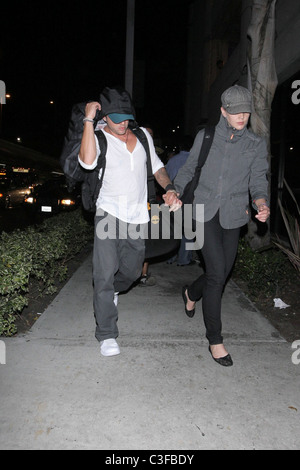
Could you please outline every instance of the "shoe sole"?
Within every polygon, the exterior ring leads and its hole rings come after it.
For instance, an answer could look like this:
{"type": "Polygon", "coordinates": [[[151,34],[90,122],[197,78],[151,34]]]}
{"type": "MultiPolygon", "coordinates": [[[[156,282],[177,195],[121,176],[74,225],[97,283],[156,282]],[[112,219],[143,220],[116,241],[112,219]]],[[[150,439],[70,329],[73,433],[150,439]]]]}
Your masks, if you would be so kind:
{"type": "Polygon", "coordinates": [[[108,357],[115,356],[120,354],[120,351],[113,352],[109,353],[105,353],[101,351],[101,355],[105,357],[108,357]]]}

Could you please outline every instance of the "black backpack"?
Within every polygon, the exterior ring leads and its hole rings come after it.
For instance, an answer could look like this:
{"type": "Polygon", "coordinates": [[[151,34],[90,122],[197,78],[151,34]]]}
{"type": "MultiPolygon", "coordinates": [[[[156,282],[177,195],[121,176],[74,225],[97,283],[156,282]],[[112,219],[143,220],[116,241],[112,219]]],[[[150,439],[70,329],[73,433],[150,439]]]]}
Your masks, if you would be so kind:
{"type": "MultiPolygon", "coordinates": [[[[102,184],[105,170],[106,162],[107,141],[103,130],[95,130],[95,134],[98,139],[100,150],[100,154],[96,168],[92,171],[84,169],[79,163],[78,158],[83,132],[83,119],[85,116],[85,109],[86,103],[78,103],[73,106],[68,130],[60,158],[60,163],[63,169],[70,191],[77,183],[81,183],[82,204],[85,210],[93,212],[96,210],[96,203],[102,184]]],[[[130,126],[131,130],[141,142],[145,149],[147,156],[148,192],[148,200],[151,203],[156,201],[154,177],[152,171],[150,157],[150,151],[147,138],[142,129],[137,126],[130,126]]],[[[96,115],[94,127],[97,128],[98,118],[96,115]]]]}

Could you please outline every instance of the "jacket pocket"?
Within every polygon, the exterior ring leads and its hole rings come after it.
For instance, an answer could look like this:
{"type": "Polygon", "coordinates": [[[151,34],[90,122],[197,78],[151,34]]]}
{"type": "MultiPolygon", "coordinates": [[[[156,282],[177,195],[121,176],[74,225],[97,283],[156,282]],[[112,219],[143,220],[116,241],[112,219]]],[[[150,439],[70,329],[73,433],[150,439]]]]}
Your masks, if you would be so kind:
{"type": "Polygon", "coordinates": [[[247,190],[242,192],[236,193],[231,194],[230,199],[230,217],[233,222],[239,222],[242,226],[248,221],[250,216],[249,201],[249,194],[247,190]]]}

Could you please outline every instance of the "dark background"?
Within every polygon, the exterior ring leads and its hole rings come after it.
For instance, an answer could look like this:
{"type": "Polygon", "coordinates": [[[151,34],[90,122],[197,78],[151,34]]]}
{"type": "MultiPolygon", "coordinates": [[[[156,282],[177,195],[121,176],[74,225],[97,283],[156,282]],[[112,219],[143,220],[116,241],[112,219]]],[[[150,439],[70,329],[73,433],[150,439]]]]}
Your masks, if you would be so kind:
{"type": "MultiPolygon", "coordinates": [[[[76,102],[98,99],[100,91],[106,86],[124,85],[125,67],[127,0],[69,1],[54,2],[44,1],[11,1],[1,5],[0,60],[0,79],[6,83],[6,92],[12,95],[2,107],[1,137],[15,142],[17,137],[21,137],[23,145],[57,157],[60,153],[72,106],[76,102]]],[[[179,0],[136,0],[135,5],[135,78],[133,95],[139,124],[151,124],[157,136],[168,139],[174,126],[183,123],[188,12],[189,1],[179,0]]]]}

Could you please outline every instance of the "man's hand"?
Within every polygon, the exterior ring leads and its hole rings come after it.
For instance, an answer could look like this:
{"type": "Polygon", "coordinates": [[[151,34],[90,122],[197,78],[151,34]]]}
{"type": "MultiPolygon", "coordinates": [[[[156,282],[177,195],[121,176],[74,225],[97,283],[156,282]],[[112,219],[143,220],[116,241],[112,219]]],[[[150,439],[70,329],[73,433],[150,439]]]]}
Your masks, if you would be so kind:
{"type": "Polygon", "coordinates": [[[87,119],[84,123],[83,135],[82,138],[81,145],[79,153],[79,157],[82,162],[88,165],[92,165],[97,157],[97,153],[94,132],[94,126],[93,121],[95,118],[97,110],[101,110],[101,105],[97,102],[91,102],[86,104],[85,111],[85,116],[87,119]]]}
{"type": "Polygon", "coordinates": [[[182,201],[179,199],[178,200],[179,193],[178,193],[174,190],[168,190],[167,193],[162,196],[165,202],[165,205],[169,206],[170,209],[169,210],[174,212],[175,211],[179,209],[182,205],[182,201]]]}
{"type": "Polygon", "coordinates": [[[101,106],[100,103],[96,102],[90,102],[86,104],[85,111],[85,117],[92,119],[94,119],[96,115],[97,110],[101,110],[101,106]]]}

